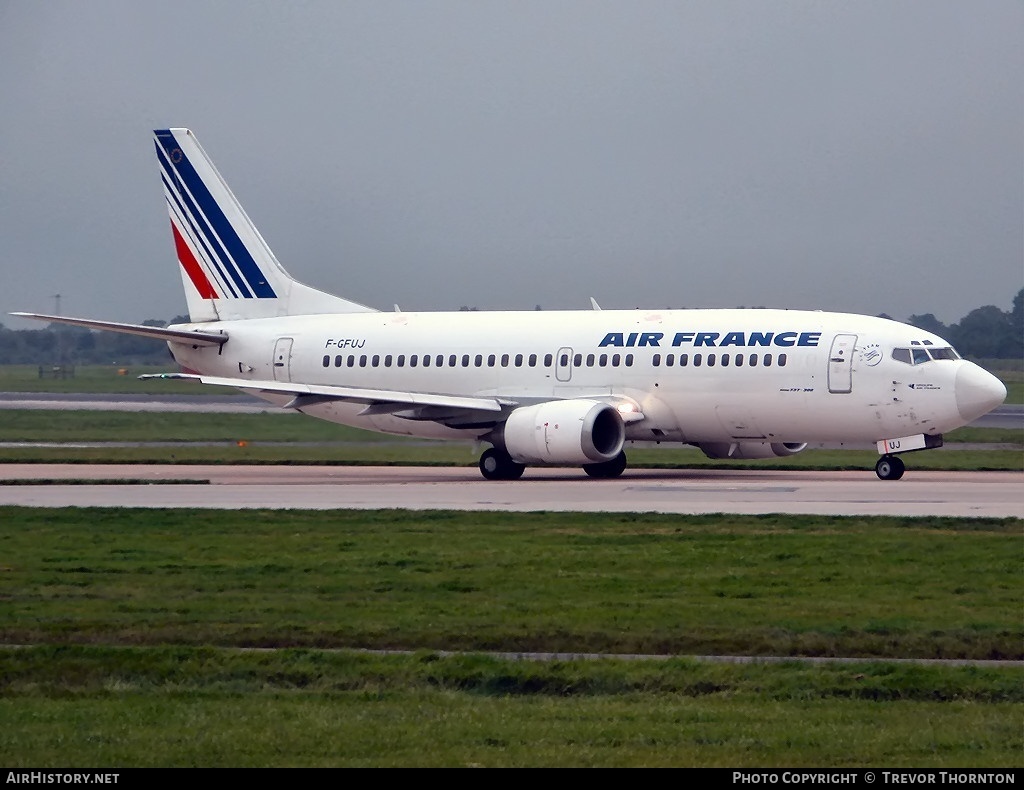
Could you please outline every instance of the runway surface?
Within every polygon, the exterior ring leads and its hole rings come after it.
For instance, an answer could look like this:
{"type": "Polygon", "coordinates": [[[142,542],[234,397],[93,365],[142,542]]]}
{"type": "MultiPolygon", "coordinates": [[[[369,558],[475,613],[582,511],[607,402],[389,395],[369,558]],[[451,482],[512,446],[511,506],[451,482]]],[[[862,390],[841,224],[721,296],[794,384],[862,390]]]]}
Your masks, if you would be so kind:
{"type": "Polygon", "coordinates": [[[923,516],[1024,517],[1024,473],[908,471],[902,481],[879,481],[871,471],[840,472],[709,469],[695,470],[629,470],[617,480],[593,480],[574,469],[530,468],[521,481],[484,481],[476,468],[275,466],[0,464],[0,504],[40,507],[91,506],[293,509],[386,508],[518,511],[649,512],[691,514],[723,512],[738,514],[788,513],[793,514],[923,516]]]}

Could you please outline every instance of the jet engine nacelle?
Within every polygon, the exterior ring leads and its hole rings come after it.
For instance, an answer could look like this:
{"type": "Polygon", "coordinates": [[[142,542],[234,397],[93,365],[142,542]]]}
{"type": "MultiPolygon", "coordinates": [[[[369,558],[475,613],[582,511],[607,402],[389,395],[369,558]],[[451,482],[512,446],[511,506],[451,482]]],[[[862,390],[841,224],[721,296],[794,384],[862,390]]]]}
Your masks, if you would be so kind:
{"type": "Polygon", "coordinates": [[[613,406],[598,401],[583,399],[572,399],[546,402],[532,406],[516,408],[509,416],[502,430],[502,445],[515,462],[529,464],[537,463],[579,465],[609,461],[617,457],[622,450],[625,438],[625,428],[622,418],[613,406]]]}
{"type": "Polygon", "coordinates": [[[698,446],[707,457],[714,459],[761,459],[775,457],[784,457],[797,454],[806,448],[807,443],[788,443],[748,442],[731,443],[725,442],[700,443],[698,446]]]}

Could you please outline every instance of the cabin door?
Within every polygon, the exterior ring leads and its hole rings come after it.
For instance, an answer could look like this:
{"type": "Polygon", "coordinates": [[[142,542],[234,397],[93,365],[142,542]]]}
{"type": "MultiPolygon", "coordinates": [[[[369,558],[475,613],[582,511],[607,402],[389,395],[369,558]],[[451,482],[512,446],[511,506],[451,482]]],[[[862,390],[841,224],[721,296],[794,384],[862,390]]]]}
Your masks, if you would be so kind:
{"type": "Polygon", "coordinates": [[[283,337],[277,340],[274,347],[273,362],[273,377],[275,381],[290,382],[290,363],[293,340],[293,338],[283,337]]]}
{"type": "Polygon", "coordinates": [[[829,357],[828,376],[828,388],[830,393],[843,394],[852,392],[852,370],[853,354],[856,342],[858,336],[850,334],[841,334],[834,337],[829,357]]]}
{"type": "Polygon", "coordinates": [[[555,361],[555,370],[556,380],[560,382],[567,382],[571,381],[573,354],[571,347],[564,347],[559,349],[555,361]]]}

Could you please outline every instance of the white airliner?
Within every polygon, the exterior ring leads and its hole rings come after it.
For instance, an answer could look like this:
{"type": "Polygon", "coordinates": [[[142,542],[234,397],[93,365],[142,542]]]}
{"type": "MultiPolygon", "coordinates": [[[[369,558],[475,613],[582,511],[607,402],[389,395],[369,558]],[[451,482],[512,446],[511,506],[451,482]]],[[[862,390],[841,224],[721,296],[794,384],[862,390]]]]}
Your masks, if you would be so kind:
{"type": "Polygon", "coordinates": [[[486,479],[518,479],[528,464],[579,465],[592,477],[614,477],[624,471],[626,441],[694,444],[711,458],[751,459],[795,455],[810,442],[875,442],[881,456],[875,468],[879,479],[898,480],[905,470],[899,453],[941,446],[943,433],[969,423],[1002,403],[1007,391],[998,379],[958,354],[944,339],[915,327],[875,317],[840,313],[757,309],[625,310],[547,311],[507,312],[381,312],[296,282],[280,264],[189,129],[156,130],[155,143],[191,323],[163,328],[27,313],[15,315],[164,339],[186,375],[208,384],[240,388],[283,407],[336,423],[407,436],[481,441],[492,445],[479,459],[486,479]]]}

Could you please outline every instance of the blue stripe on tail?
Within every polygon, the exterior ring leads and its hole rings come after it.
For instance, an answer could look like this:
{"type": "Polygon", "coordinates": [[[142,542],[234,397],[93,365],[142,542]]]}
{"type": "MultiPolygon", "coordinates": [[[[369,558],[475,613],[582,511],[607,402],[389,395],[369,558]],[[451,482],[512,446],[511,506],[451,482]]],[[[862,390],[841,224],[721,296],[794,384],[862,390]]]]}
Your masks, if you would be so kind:
{"type": "Polygon", "coordinates": [[[183,188],[175,173],[164,165],[164,152],[158,148],[161,170],[161,178],[175,214],[187,224],[190,235],[200,246],[204,261],[210,264],[216,272],[223,287],[233,297],[245,296],[251,296],[244,284],[240,274],[214,239],[207,223],[183,188]]]}
{"type": "Polygon", "coordinates": [[[221,262],[246,297],[253,295],[257,298],[278,298],[274,290],[203,181],[179,146],[170,130],[156,130],[158,156],[172,184],[183,183],[199,206],[195,207],[185,190],[179,188],[172,190],[198,210],[192,212],[198,222],[205,217],[200,230],[213,250],[217,251],[216,237],[210,231],[210,225],[224,245],[227,255],[219,255],[221,262]],[[238,275],[231,263],[231,258],[237,266],[238,275]]]}

